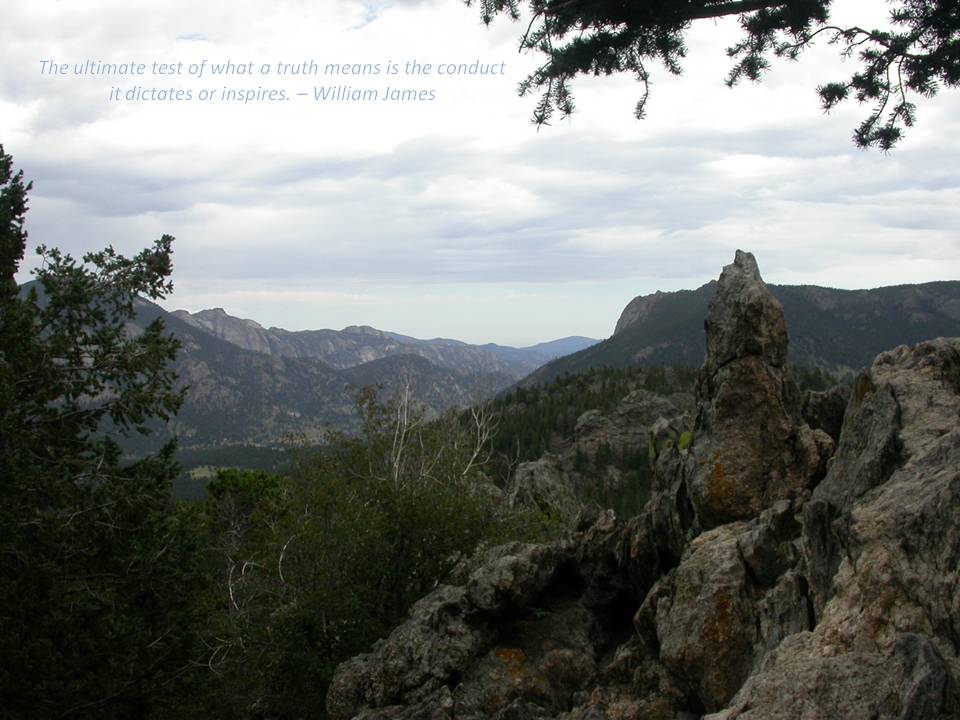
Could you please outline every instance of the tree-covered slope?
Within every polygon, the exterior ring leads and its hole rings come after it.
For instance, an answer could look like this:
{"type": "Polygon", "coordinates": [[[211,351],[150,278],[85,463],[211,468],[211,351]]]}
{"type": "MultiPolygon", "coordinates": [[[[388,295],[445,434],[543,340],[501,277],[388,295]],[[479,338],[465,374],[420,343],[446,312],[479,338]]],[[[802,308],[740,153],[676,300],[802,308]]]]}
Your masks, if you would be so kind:
{"type": "MultiPolygon", "coordinates": [[[[904,285],[865,290],[842,290],[813,286],[769,286],[774,295],[782,303],[790,332],[790,362],[798,366],[819,367],[842,372],[867,367],[878,352],[902,344],[912,344],[935,337],[960,335],[960,281],[945,281],[914,285],[904,285]]],[[[703,318],[716,283],[709,283],[695,290],[653,294],[636,298],[625,307],[612,337],[582,351],[556,360],[535,372],[522,382],[524,386],[537,385],[567,374],[573,374],[597,367],[616,367],[673,365],[700,366],[704,356],[703,318]]]]}
{"type": "Polygon", "coordinates": [[[174,365],[180,384],[188,386],[185,402],[170,429],[180,437],[181,447],[220,445],[224,443],[270,445],[295,439],[309,443],[318,442],[329,429],[350,429],[356,422],[353,388],[380,385],[389,394],[408,381],[414,398],[432,413],[477,402],[508,386],[514,378],[504,373],[459,371],[441,366],[417,355],[394,355],[365,362],[346,368],[337,368],[316,357],[291,357],[248,350],[142,300],[130,332],[136,332],[158,317],[183,345],[174,365]]]}

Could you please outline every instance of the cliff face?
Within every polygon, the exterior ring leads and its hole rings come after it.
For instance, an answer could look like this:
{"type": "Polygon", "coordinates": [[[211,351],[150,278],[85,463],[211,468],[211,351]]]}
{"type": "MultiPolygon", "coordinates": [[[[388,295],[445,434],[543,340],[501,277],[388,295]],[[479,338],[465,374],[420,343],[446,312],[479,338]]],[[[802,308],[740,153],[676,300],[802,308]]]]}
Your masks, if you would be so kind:
{"type": "Polygon", "coordinates": [[[341,665],[327,696],[331,718],[563,718],[567,720],[649,718],[759,719],[764,718],[941,719],[960,717],[960,339],[935,340],[881,354],[854,386],[836,443],[824,428],[810,428],[814,415],[801,400],[786,369],[787,337],[782,308],[764,285],[751,255],[740,252],[721,276],[707,315],[707,357],[699,378],[694,438],[689,451],[670,446],[657,457],[654,495],[642,514],[620,523],[609,513],[557,543],[493,547],[452,585],[439,587],[414,607],[408,620],[368,653],[341,665]]]}

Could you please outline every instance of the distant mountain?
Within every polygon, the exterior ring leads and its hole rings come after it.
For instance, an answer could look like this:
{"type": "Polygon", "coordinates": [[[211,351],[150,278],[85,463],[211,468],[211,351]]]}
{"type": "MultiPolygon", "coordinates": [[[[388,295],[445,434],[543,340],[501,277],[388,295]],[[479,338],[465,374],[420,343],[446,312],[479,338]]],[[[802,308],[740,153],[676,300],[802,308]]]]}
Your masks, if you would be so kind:
{"type": "Polygon", "coordinates": [[[468,374],[442,367],[418,355],[403,354],[389,356],[358,365],[339,372],[339,376],[355,387],[380,385],[388,395],[394,395],[409,381],[412,396],[429,407],[439,411],[452,407],[467,407],[477,402],[491,397],[515,382],[513,377],[504,373],[482,372],[468,374]]]}
{"type": "Polygon", "coordinates": [[[461,341],[441,338],[423,340],[366,326],[350,326],[340,330],[290,331],[277,327],[265,328],[252,320],[233,317],[220,307],[192,313],[180,309],[171,314],[185,323],[208,332],[241,348],[275,356],[294,358],[318,358],[334,368],[345,369],[367,362],[396,355],[417,355],[443,368],[468,373],[492,373],[520,379],[542,365],[564,354],[580,350],[598,341],[587,338],[572,337],[524,348],[515,348],[492,344],[472,345],[461,341]]]}
{"type": "Polygon", "coordinates": [[[524,377],[531,372],[556,358],[582,350],[596,344],[599,340],[578,336],[568,337],[523,348],[517,348],[492,344],[483,345],[478,347],[494,354],[504,362],[512,366],[525,369],[517,378],[524,377]]]}
{"type": "Polygon", "coordinates": [[[325,429],[349,429],[355,421],[351,389],[378,384],[389,394],[408,382],[414,397],[436,414],[452,407],[467,406],[495,394],[517,381],[513,372],[473,369],[470,360],[481,354],[467,352],[463,369],[444,366],[418,353],[404,352],[410,346],[394,341],[383,342],[386,334],[372,328],[348,328],[342,332],[289,333],[272,328],[267,332],[254,321],[232,318],[220,309],[196,314],[168,312],[153,303],[141,299],[130,332],[138,332],[158,316],[184,346],[174,366],[181,383],[190,386],[186,401],[171,426],[185,448],[226,444],[273,445],[297,436],[310,443],[319,442],[325,429]],[[397,354],[378,356],[391,342],[397,348],[397,354]],[[325,348],[327,352],[323,358],[306,353],[325,348]],[[342,366],[350,356],[357,362],[348,367],[342,366]],[[269,351],[263,352],[245,347],[241,343],[269,351]]]}
{"type": "Polygon", "coordinates": [[[523,349],[525,350],[538,352],[552,360],[584,349],[593,345],[600,341],[582,336],[569,336],[557,340],[540,343],[523,349]]]}
{"type": "MultiPolygon", "coordinates": [[[[380,386],[388,396],[408,383],[414,398],[432,413],[467,406],[493,396],[508,387],[546,356],[578,343],[564,340],[531,349],[500,348],[496,350],[452,340],[422,341],[356,325],[340,331],[327,330],[292,332],[276,328],[265,328],[253,321],[232,317],[219,308],[192,314],[184,311],[168,312],[152,302],[140,300],[129,332],[138,332],[158,316],[183,345],[174,368],[182,385],[189,385],[186,401],[168,430],[179,437],[181,448],[201,448],[228,444],[270,446],[296,438],[308,443],[318,443],[327,429],[350,429],[356,421],[351,390],[366,386],[380,386]]],[[[142,442],[135,438],[127,446],[131,451],[157,445],[157,437],[142,442]]]]}
{"type": "MultiPolygon", "coordinates": [[[[789,360],[796,365],[826,368],[833,372],[846,372],[866,367],[879,352],[900,344],[913,344],[937,336],[960,336],[960,281],[946,281],[914,285],[904,285],[865,290],[842,290],[813,286],[768,286],[783,306],[790,333],[789,360]]],[[[573,374],[597,367],[617,367],[671,365],[700,366],[706,353],[703,323],[708,304],[715,291],[716,283],[710,282],[695,290],[656,293],[635,298],[623,310],[613,336],[586,349],[556,360],[539,369],[523,381],[524,386],[537,385],[567,374],[573,374]]]]}

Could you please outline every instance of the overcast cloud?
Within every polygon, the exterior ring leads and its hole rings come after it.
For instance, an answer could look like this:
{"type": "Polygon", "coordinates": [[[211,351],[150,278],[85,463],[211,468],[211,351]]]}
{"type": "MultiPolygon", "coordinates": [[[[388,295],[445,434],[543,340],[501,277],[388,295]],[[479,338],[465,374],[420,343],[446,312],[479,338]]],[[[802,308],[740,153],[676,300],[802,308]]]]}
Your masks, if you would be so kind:
{"type": "MultiPolygon", "coordinates": [[[[919,123],[891,155],[858,151],[848,138],[866,109],[850,106],[824,117],[813,88],[852,71],[826,46],[794,64],[778,64],[763,83],[729,90],[722,83],[729,64],[722,49],[737,35],[736,22],[696,24],[682,79],[657,72],[646,121],[631,118],[639,89],[630,77],[577,80],[578,112],[573,119],[538,131],[528,123],[534,99],[516,97],[516,84],[537,60],[515,53],[520,27],[501,19],[489,30],[458,0],[387,2],[172,0],[149,2],[32,0],[7,9],[0,33],[0,141],[34,182],[28,225],[31,239],[81,254],[110,243],[130,253],[164,233],[175,234],[175,294],[164,304],[194,310],[216,305],[262,323],[296,329],[366,324],[421,337],[446,336],[477,342],[528,344],[571,334],[608,336],[622,307],[636,294],[697,286],[715,277],[737,247],[754,251],[767,281],[857,287],[960,278],[960,95],[948,93],[919,105],[919,123]],[[118,103],[106,99],[111,85],[161,84],[154,80],[41,76],[41,59],[74,63],[88,58],[107,62],[224,60],[266,62],[507,61],[505,78],[399,78],[397,85],[435,89],[437,100],[413,106],[314,103],[308,97],[274,105],[118,103]]],[[[254,78],[209,79],[210,86],[274,86],[309,92],[324,78],[254,78]]],[[[837,0],[836,19],[869,24],[853,0],[837,0]]],[[[345,78],[339,84],[381,88],[388,79],[345,78]]],[[[199,89],[208,83],[188,79],[164,83],[199,89]]]]}

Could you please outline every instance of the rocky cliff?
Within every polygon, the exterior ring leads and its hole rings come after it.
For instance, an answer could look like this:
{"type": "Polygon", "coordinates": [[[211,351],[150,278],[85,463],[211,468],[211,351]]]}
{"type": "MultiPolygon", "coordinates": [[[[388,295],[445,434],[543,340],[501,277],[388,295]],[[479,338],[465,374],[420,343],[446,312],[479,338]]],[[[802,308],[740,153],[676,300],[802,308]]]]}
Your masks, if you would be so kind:
{"type": "MultiPolygon", "coordinates": [[[[938,720],[960,717],[960,339],[938,339],[882,353],[856,383],[841,423],[829,412],[812,412],[793,384],[786,366],[787,336],[782,308],[763,283],[752,255],[740,252],[722,274],[707,313],[707,356],[698,381],[693,441],[689,449],[667,446],[656,459],[654,495],[640,515],[621,521],[607,511],[558,542],[495,547],[414,606],[407,621],[370,651],[341,665],[327,696],[331,718],[467,718],[596,720],[640,718],[938,720]]],[[[815,401],[828,410],[840,395],[815,401]]]]}

